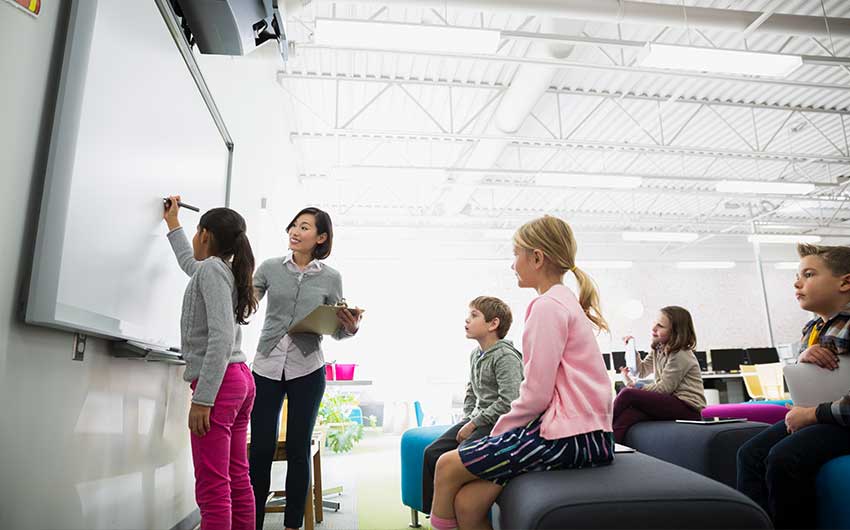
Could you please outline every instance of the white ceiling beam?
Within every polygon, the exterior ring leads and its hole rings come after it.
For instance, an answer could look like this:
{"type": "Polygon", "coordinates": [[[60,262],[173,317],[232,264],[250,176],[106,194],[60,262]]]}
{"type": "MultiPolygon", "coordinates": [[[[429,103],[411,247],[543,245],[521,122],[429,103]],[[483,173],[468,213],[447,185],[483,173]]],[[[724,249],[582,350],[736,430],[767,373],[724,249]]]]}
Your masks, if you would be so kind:
{"type": "Polygon", "coordinates": [[[704,146],[681,146],[644,144],[596,140],[572,139],[554,139],[547,137],[533,137],[513,135],[502,137],[421,132],[341,129],[295,131],[290,133],[290,140],[333,138],[360,138],[393,141],[442,141],[458,143],[470,143],[485,140],[505,140],[515,145],[528,148],[569,148],[579,150],[616,150],[622,152],[638,152],[724,158],[784,161],[807,161],[850,164],[850,157],[817,153],[787,152],[773,152],[721,149],[704,146]]]}
{"type": "MultiPolygon", "coordinates": [[[[720,100],[709,100],[690,97],[681,94],[651,95],[602,90],[595,91],[578,88],[560,87],[562,88],[551,87],[547,92],[553,94],[573,95],[587,97],[599,97],[603,98],[614,97],[621,99],[641,101],[668,102],[673,96],[677,96],[676,104],[709,105],[724,107],[751,108],[758,110],[763,110],[843,115],[850,115],[850,108],[840,109],[831,109],[803,106],[777,105],[766,103],[720,100]]],[[[277,73],[279,79],[291,79],[335,82],[368,83],[375,83],[384,84],[390,82],[395,82],[400,84],[462,88],[475,88],[483,90],[503,90],[507,85],[484,83],[410,78],[368,77],[343,74],[331,74],[297,71],[287,72],[281,71],[277,73]]]]}

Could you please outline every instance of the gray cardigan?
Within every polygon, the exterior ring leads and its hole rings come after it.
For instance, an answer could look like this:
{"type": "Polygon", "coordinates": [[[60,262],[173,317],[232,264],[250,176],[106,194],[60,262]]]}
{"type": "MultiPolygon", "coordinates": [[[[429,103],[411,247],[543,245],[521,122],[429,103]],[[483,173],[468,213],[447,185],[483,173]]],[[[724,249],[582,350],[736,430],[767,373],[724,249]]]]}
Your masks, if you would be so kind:
{"type": "Polygon", "coordinates": [[[202,405],[213,406],[226,369],[230,363],[245,362],[247,358],[241,350],[241,331],[235,320],[236,294],[233,275],[229,265],[216,256],[200,261],[195,260],[192,248],[183,229],[179,226],[167,235],[179,265],[190,278],[184,294],[181,319],[181,350],[187,365],[183,378],[187,381],[198,381],[191,402],[202,405]]]}
{"type": "MultiPolygon", "coordinates": [[[[290,326],[298,322],[308,315],[321,304],[333,305],[342,300],[342,280],[339,272],[323,263],[321,269],[317,274],[303,275],[289,270],[284,263],[284,257],[276,257],[264,261],[257,269],[254,275],[253,284],[259,300],[268,295],[266,315],[257,349],[259,354],[267,356],[287,333],[290,326]]],[[[322,336],[308,333],[294,333],[289,336],[305,357],[319,349],[322,336]]],[[[334,338],[339,339],[351,336],[341,325],[334,334],[334,338]]]]}

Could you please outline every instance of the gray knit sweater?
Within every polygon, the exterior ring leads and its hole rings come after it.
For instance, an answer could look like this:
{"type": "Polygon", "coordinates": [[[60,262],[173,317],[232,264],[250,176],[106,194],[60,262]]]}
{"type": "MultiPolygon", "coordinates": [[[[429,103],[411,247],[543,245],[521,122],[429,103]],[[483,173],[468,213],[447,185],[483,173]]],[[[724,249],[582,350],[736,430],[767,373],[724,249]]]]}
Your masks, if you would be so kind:
{"type": "Polygon", "coordinates": [[[202,405],[213,406],[226,369],[230,363],[245,362],[247,358],[241,350],[241,331],[235,320],[236,294],[233,275],[229,265],[216,256],[200,261],[195,261],[192,248],[183,229],[179,227],[168,233],[168,238],[180,267],[191,277],[184,293],[181,320],[181,350],[187,365],[183,378],[187,381],[198,380],[191,402],[202,405]]]}
{"type": "MultiPolygon", "coordinates": [[[[268,302],[265,319],[257,350],[259,354],[267,356],[288,331],[289,327],[303,319],[321,304],[333,305],[343,299],[341,273],[323,263],[321,269],[317,274],[304,275],[291,271],[286,267],[283,256],[264,260],[254,273],[253,284],[259,298],[268,297],[268,302]]],[[[310,333],[294,333],[289,336],[305,357],[319,349],[322,336],[310,333]]],[[[333,335],[337,340],[351,336],[341,325],[333,335]]]]}

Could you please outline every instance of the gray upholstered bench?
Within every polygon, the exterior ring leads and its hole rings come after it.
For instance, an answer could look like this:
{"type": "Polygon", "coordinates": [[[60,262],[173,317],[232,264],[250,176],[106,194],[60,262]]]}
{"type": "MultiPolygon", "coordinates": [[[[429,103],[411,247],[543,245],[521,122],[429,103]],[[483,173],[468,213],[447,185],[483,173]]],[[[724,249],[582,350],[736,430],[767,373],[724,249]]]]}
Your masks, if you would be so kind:
{"type": "Polygon", "coordinates": [[[751,422],[705,425],[677,423],[673,421],[652,421],[638,423],[628,430],[624,444],[640,452],[691,470],[735,488],[736,476],[736,454],[741,445],[768,427],[765,423],[751,422]]]}
{"type": "Polygon", "coordinates": [[[551,529],[769,529],[772,525],[764,511],[744,495],[720,483],[683,468],[640,453],[617,454],[612,465],[598,468],[530,473],[511,480],[497,500],[493,520],[495,528],[508,530],[551,529]]]}

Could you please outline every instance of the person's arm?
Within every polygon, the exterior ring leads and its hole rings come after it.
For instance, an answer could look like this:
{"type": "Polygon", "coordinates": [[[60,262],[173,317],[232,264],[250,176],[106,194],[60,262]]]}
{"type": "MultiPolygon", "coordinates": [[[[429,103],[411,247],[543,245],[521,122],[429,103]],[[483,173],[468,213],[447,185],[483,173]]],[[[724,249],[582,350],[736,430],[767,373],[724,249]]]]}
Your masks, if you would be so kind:
{"type": "Polygon", "coordinates": [[[471,380],[466,384],[466,390],[464,399],[463,412],[464,418],[470,418],[475,408],[477,401],[477,399],[474,393],[471,380]]]}
{"type": "Polygon", "coordinates": [[[501,356],[495,361],[494,366],[496,378],[498,399],[470,420],[478,427],[485,425],[494,425],[500,417],[510,411],[512,402],[518,397],[523,375],[523,368],[521,360],[516,356],[510,353],[501,356]]]}
{"type": "Polygon", "coordinates": [[[257,297],[258,303],[264,297],[269,287],[268,283],[268,279],[265,272],[265,269],[262,264],[258,267],[253,276],[253,287],[255,291],[257,297]]]}
{"type": "Polygon", "coordinates": [[[235,319],[232,295],[232,284],[225,269],[216,261],[204,261],[198,273],[198,287],[205,305],[207,316],[208,336],[206,349],[192,402],[203,406],[213,406],[217,394],[232,353],[235,339],[235,319]]]}
{"type": "Polygon", "coordinates": [[[650,391],[665,394],[672,394],[680,385],[687,372],[688,365],[684,356],[677,353],[670,356],[661,374],[656,374],[656,381],[643,386],[642,390],[650,391]]]}
{"type": "Polygon", "coordinates": [[[850,393],[836,401],[823,403],[817,406],[816,411],[816,415],[817,423],[832,424],[837,424],[843,426],[850,426],[850,393]]]}
{"type": "Polygon", "coordinates": [[[167,236],[179,265],[186,274],[191,277],[198,268],[200,262],[194,259],[194,252],[183,229],[182,228],[179,221],[179,204],[180,196],[170,196],[168,206],[164,208],[163,214],[163,218],[167,225],[169,230],[167,236]]]}
{"type": "Polygon", "coordinates": [[[523,342],[523,352],[527,359],[525,366],[525,378],[519,388],[519,397],[511,404],[511,410],[500,418],[493,430],[493,435],[501,434],[510,428],[502,430],[505,426],[528,423],[545,411],[553,396],[557,372],[567,340],[568,332],[568,323],[557,301],[539,297],[531,308],[524,333],[523,342]]]}
{"type": "Polygon", "coordinates": [[[190,277],[197,271],[201,262],[194,259],[194,252],[190,243],[182,227],[178,226],[167,234],[168,239],[178,263],[182,270],[190,277]]]}
{"type": "Polygon", "coordinates": [[[638,374],[636,374],[638,378],[643,378],[654,372],[654,352],[649,352],[647,356],[643,359],[638,359],[638,365],[637,363],[638,370],[638,374]]]}

